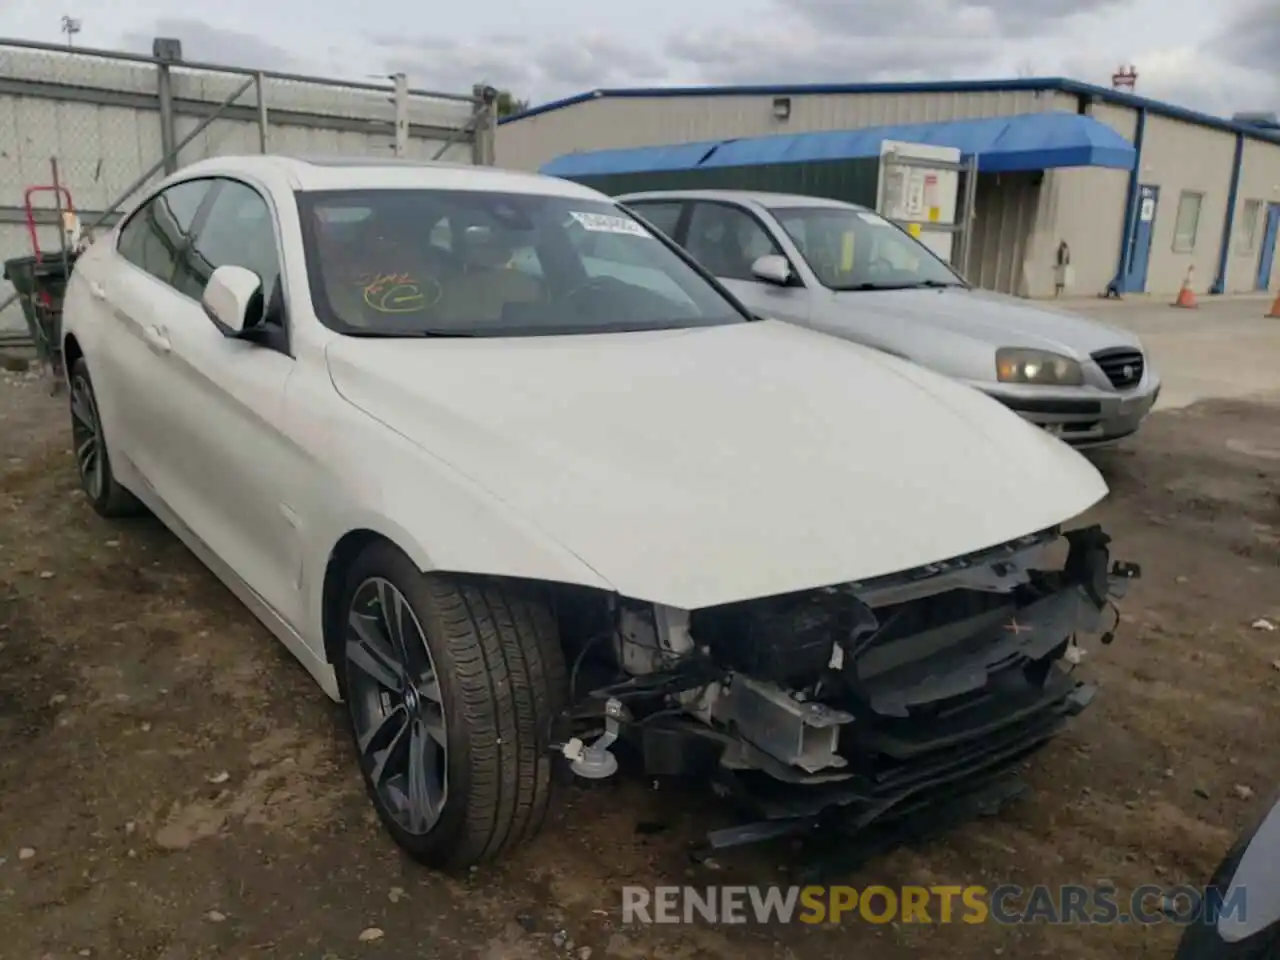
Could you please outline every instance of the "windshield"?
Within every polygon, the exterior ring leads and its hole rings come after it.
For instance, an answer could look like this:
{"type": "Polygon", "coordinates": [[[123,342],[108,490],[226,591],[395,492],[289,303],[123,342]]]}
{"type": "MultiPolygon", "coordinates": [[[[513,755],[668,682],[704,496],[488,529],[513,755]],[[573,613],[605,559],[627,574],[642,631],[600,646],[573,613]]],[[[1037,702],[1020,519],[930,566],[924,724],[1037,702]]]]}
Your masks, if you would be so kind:
{"type": "Polygon", "coordinates": [[[834,290],[861,290],[963,285],[963,281],[926,247],[891,222],[872,212],[836,207],[798,207],[771,210],[774,216],[797,247],[821,283],[834,290]]]}
{"type": "Polygon", "coordinates": [[[472,191],[372,189],[298,194],[313,302],[321,322],[341,333],[370,336],[499,336],[595,333],[678,328],[744,322],[750,319],[662,240],[619,207],[607,201],[527,194],[472,191]]]}

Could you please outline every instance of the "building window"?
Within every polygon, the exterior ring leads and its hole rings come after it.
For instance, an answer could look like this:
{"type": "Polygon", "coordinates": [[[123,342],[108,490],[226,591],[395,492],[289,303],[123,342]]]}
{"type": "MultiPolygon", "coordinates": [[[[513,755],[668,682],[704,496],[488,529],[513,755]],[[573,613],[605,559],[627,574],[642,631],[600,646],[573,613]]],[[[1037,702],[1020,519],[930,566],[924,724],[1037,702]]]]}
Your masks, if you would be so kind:
{"type": "Polygon", "coordinates": [[[1174,229],[1173,251],[1179,253],[1189,253],[1194,250],[1204,193],[1184,191],[1180,195],[1174,229]]]}
{"type": "Polygon", "coordinates": [[[1250,255],[1256,252],[1258,228],[1262,206],[1262,200],[1245,200],[1241,216],[1238,222],[1238,238],[1236,248],[1236,252],[1241,255],[1250,255]]]}

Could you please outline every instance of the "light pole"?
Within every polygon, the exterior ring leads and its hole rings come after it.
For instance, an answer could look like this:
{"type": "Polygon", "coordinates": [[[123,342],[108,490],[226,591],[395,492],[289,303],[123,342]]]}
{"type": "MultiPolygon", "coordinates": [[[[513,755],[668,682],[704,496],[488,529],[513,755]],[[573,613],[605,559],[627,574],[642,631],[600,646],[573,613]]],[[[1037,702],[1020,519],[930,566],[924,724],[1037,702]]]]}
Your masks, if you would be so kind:
{"type": "Polygon", "coordinates": [[[65,34],[67,39],[66,41],[68,48],[72,48],[74,44],[74,36],[80,32],[82,28],[82,21],[78,18],[74,18],[68,15],[63,15],[61,19],[61,32],[65,34]]]}

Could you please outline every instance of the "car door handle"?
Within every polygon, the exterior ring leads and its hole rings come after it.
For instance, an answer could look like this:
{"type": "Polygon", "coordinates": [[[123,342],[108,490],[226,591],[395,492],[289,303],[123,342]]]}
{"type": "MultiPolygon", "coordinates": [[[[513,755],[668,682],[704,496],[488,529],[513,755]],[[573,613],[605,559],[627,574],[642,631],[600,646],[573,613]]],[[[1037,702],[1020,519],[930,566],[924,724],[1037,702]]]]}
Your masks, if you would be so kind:
{"type": "Polygon", "coordinates": [[[171,344],[168,336],[165,330],[158,326],[149,326],[144,328],[144,334],[151,348],[159,352],[166,353],[171,350],[171,344]]]}
{"type": "Polygon", "coordinates": [[[90,292],[93,297],[98,300],[106,300],[106,291],[102,284],[96,281],[90,281],[89,286],[90,292]]]}

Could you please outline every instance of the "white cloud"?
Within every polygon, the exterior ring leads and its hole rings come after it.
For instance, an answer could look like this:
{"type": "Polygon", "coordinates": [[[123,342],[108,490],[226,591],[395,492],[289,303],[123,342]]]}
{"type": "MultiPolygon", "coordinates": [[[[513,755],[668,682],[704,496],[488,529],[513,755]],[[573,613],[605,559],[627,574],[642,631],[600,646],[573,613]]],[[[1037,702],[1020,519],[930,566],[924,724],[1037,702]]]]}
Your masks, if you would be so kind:
{"type": "MultiPolygon", "coordinates": [[[[1140,74],[1138,93],[1217,113],[1246,109],[1280,109],[1280,3],[1272,0],[1080,0],[1069,5],[1056,0],[701,0],[655,0],[602,7],[594,0],[489,0],[482,9],[383,0],[375,9],[332,0],[224,1],[195,13],[173,0],[72,0],[67,11],[85,22],[79,43],[149,50],[151,37],[160,34],[182,38],[188,58],[364,79],[402,68],[416,85],[465,92],[476,82],[487,81],[538,102],[598,87],[663,84],[871,81],[994,77],[1030,72],[1106,84],[1117,63],[1134,62],[1140,74]]],[[[58,16],[23,4],[0,7],[0,34],[57,41],[58,16]]]]}

